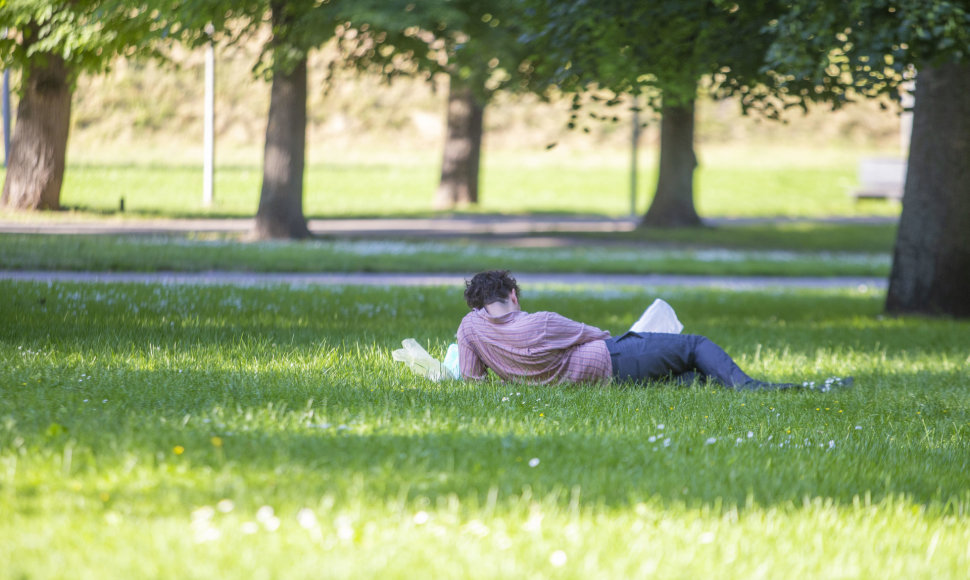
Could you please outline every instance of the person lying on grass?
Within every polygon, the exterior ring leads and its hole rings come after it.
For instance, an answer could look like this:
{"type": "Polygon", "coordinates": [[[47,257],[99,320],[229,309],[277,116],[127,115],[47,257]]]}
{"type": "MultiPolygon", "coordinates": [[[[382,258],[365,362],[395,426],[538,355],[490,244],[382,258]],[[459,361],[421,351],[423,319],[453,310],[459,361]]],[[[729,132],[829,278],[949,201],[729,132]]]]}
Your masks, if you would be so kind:
{"type": "MultiPolygon", "coordinates": [[[[574,321],[554,312],[527,313],[521,310],[519,299],[521,293],[516,281],[508,271],[487,271],[476,274],[466,285],[464,296],[471,311],[461,321],[457,334],[460,372],[464,379],[483,380],[489,369],[505,381],[519,380],[543,384],[567,382],[628,382],[666,380],[689,384],[696,380],[705,381],[736,390],[759,390],[792,388],[803,384],[764,382],[748,376],[722,348],[704,336],[662,333],[641,333],[630,331],[616,337],[598,328],[574,321]]],[[[850,379],[837,379],[846,386],[850,379]]]]}

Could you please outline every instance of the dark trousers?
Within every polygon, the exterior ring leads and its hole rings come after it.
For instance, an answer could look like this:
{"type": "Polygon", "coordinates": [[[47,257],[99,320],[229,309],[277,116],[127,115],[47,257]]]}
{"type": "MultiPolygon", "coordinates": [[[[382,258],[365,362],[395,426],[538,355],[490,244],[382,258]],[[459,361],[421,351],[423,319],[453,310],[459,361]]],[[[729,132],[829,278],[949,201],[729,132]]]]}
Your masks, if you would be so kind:
{"type": "Polygon", "coordinates": [[[644,381],[672,379],[676,381],[689,383],[696,379],[714,381],[727,388],[738,388],[752,381],[723,349],[704,336],[696,335],[627,332],[623,335],[605,340],[613,363],[613,378],[618,381],[644,381]]]}

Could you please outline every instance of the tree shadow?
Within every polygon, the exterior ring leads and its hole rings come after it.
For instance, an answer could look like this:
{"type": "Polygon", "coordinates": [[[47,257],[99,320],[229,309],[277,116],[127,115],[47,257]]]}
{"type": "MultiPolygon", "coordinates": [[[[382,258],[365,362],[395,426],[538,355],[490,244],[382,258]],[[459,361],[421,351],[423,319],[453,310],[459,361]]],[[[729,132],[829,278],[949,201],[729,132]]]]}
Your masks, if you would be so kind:
{"type": "MultiPolygon", "coordinates": [[[[58,456],[71,447],[73,474],[119,470],[134,457],[151,463],[168,485],[180,485],[172,470],[179,466],[190,480],[178,493],[185,501],[204,504],[231,487],[237,493],[283,493],[287,496],[363,498],[380,504],[396,500],[437,502],[453,496],[472,505],[484,505],[490,497],[512,504],[525,493],[567,504],[580,489],[582,505],[622,508],[645,500],[687,506],[799,505],[805,498],[824,497],[846,505],[863,494],[874,501],[901,496],[926,505],[964,500],[966,476],[953,462],[963,446],[920,437],[924,429],[945,431],[965,422],[966,409],[929,410],[920,418],[897,416],[886,421],[866,419],[864,431],[842,426],[820,435],[803,428],[796,437],[785,437],[783,427],[759,425],[756,435],[727,435],[723,420],[707,434],[693,430],[697,424],[668,417],[666,428],[658,430],[653,421],[619,417],[607,428],[590,429],[580,406],[596,412],[636,405],[659,410],[674,398],[681,409],[710,404],[712,414],[745,402],[752,408],[764,402],[781,407],[812,406],[831,399],[810,391],[767,394],[726,393],[712,401],[703,389],[667,386],[565,389],[557,395],[539,387],[516,386],[526,397],[551,396],[557,404],[547,409],[548,417],[499,403],[509,384],[452,387],[415,382],[405,371],[369,369],[382,374],[380,386],[363,377],[331,377],[296,371],[120,371],[89,386],[66,383],[45,388],[60,404],[17,413],[16,434],[41,453],[58,456]],[[487,413],[467,419],[457,415],[472,400],[495,409],[492,422],[487,413]],[[199,485],[198,478],[216,472],[221,483],[199,485]]],[[[935,379],[921,372],[896,376],[893,381],[911,384],[935,379]]],[[[872,386],[858,400],[868,399],[882,387],[872,386]]],[[[121,484],[120,494],[139,494],[121,484]]],[[[744,418],[727,419],[745,425],[744,418]]],[[[888,409],[870,410],[877,416],[888,409]]]]}

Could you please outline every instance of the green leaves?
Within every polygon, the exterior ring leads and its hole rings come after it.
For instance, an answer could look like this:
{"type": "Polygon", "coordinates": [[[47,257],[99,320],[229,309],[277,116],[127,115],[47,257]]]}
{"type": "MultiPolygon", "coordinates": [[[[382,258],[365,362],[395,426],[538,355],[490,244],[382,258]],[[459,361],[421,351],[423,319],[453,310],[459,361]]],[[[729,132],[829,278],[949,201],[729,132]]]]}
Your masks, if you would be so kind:
{"type": "Polygon", "coordinates": [[[85,71],[103,71],[116,55],[129,55],[139,52],[151,52],[152,45],[163,28],[159,15],[164,2],[145,2],[129,0],[80,0],[72,2],[48,2],[33,0],[9,0],[3,4],[3,14],[0,27],[7,29],[6,38],[0,42],[0,61],[5,68],[25,68],[30,60],[46,54],[59,56],[67,62],[75,75],[85,71]]]}
{"type": "Polygon", "coordinates": [[[659,109],[663,104],[676,105],[695,100],[699,81],[705,77],[712,78],[708,91],[720,97],[738,94],[760,99],[765,95],[754,90],[767,79],[761,69],[762,59],[771,39],[763,27],[782,12],[779,3],[767,1],[739,3],[705,0],[654,2],[647,3],[630,0],[611,0],[603,2],[532,0],[527,3],[533,8],[531,23],[536,32],[531,40],[533,51],[545,54],[545,59],[539,62],[536,83],[545,82],[567,91],[607,89],[615,94],[646,93],[649,107],[659,109]]]}
{"type": "Polygon", "coordinates": [[[912,78],[912,69],[944,62],[964,62],[970,45],[970,5],[966,2],[905,0],[901,2],[869,1],[800,0],[790,3],[786,12],[765,28],[775,39],[767,53],[765,67],[776,79],[776,91],[802,103],[814,101],[828,102],[837,107],[846,102],[849,91],[872,98],[883,94],[898,101],[900,88],[912,78]]]}

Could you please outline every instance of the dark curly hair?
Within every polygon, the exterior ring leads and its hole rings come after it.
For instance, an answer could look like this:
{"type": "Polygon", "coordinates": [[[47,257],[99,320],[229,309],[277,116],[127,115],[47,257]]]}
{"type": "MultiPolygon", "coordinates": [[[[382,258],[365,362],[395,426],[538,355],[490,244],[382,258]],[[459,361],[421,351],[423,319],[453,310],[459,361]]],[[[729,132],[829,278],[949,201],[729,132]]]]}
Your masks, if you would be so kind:
{"type": "Polygon", "coordinates": [[[502,302],[506,301],[514,289],[517,295],[522,295],[516,281],[507,270],[495,270],[477,273],[470,281],[466,281],[464,297],[470,309],[480,309],[493,302],[502,302]]]}

